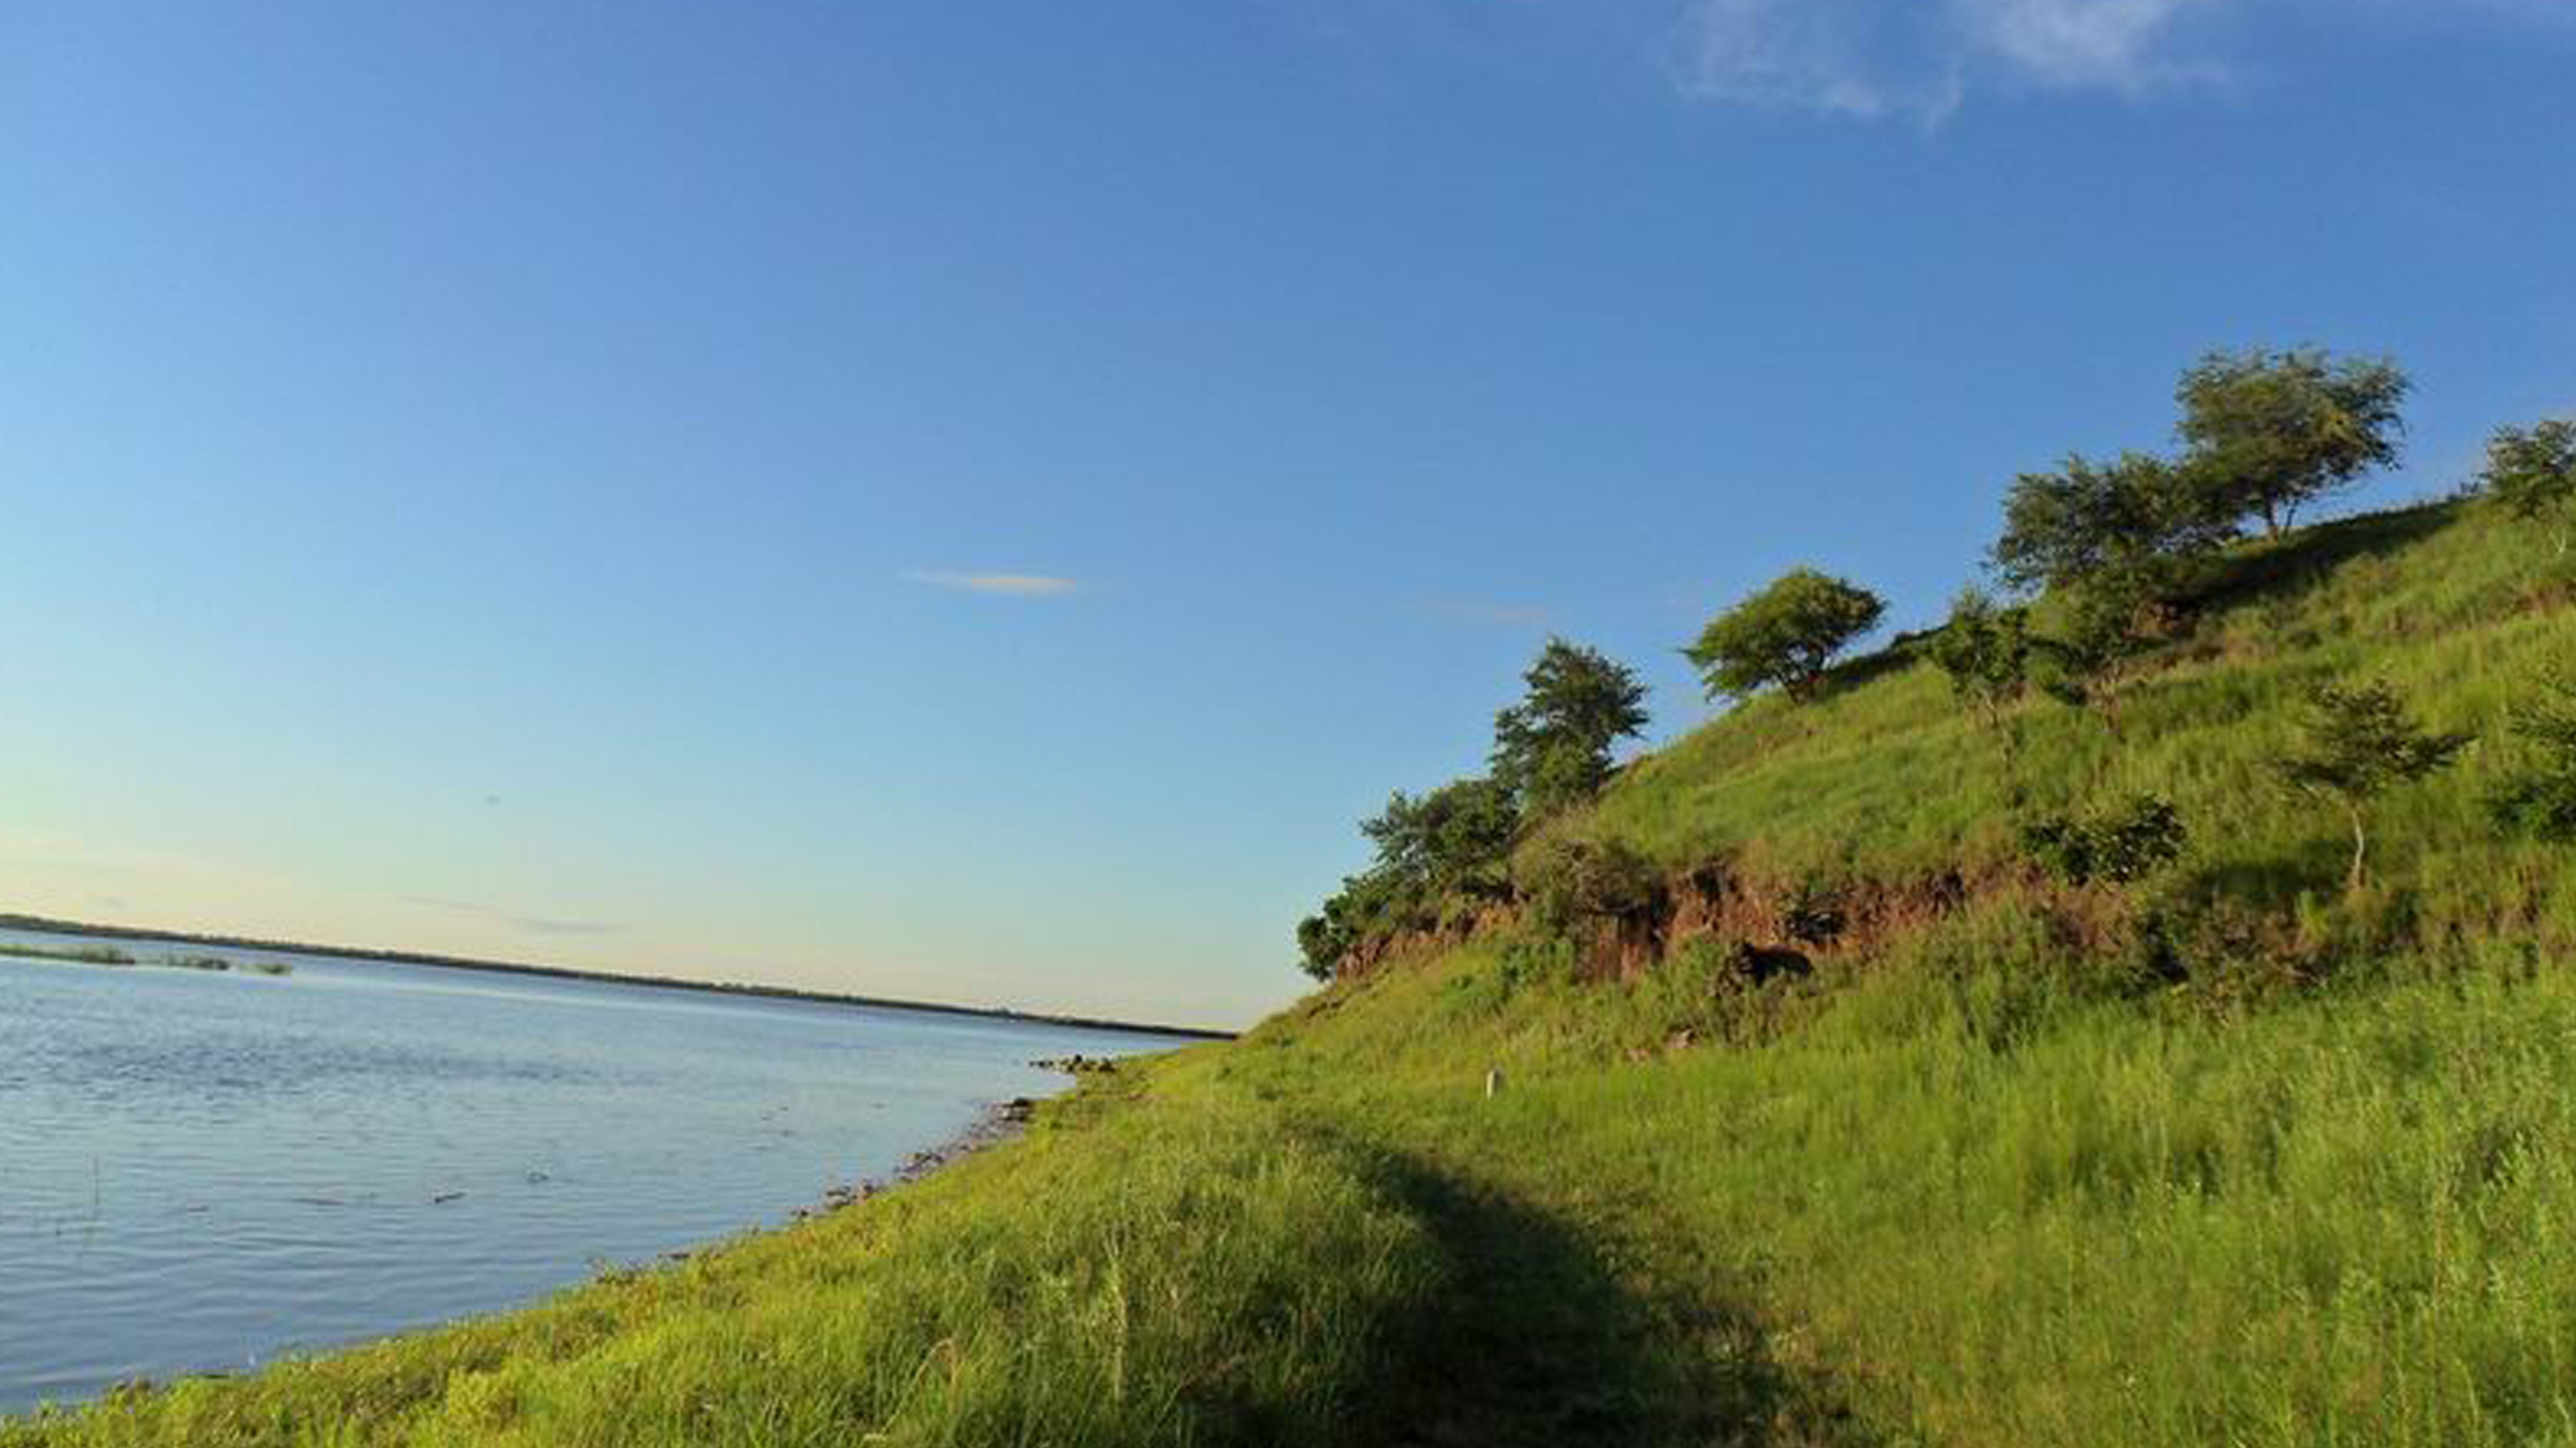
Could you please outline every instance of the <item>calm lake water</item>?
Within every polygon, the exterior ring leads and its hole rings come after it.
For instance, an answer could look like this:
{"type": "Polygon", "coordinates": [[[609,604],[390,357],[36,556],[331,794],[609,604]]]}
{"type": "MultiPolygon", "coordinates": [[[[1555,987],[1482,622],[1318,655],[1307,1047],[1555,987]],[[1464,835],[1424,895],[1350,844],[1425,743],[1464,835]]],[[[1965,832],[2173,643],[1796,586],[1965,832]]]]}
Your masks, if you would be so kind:
{"type": "Polygon", "coordinates": [[[892,1175],[913,1152],[953,1139],[991,1102],[1059,1090],[1065,1079],[1028,1068],[1031,1058],[1168,1049],[1163,1038],[956,1017],[138,941],[83,942],[0,931],[0,939],[120,946],[144,962],[189,953],[291,961],[291,977],[0,959],[0,1415],[92,1395],[123,1379],[246,1369],[279,1356],[526,1303],[614,1263],[636,1262],[787,1218],[837,1184],[892,1175]]]}

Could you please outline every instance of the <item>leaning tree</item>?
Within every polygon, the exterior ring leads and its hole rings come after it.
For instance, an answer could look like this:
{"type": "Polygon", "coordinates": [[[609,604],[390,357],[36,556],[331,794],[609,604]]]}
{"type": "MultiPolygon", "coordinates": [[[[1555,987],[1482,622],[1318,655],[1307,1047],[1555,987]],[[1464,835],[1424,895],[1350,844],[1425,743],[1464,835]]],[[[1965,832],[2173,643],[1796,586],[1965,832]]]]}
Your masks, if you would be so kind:
{"type": "Polygon", "coordinates": [[[2400,408],[2411,383],[2390,359],[2334,357],[2321,349],[2257,350],[2210,353],[2183,373],[2175,392],[2182,414],[2177,430],[2186,448],[2184,465],[2212,516],[2229,522],[2259,516],[2269,536],[2278,537],[2303,505],[2350,487],[2369,471],[2398,461],[2403,423],[2400,408]]]}
{"type": "Polygon", "coordinates": [[[1743,698],[1775,685],[1797,702],[1814,698],[1835,655],[1876,626],[1886,610],[1883,600],[1866,589],[1809,567],[1797,567],[1710,621],[1685,654],[1700,670],[1709,697],[1743,698]]]}

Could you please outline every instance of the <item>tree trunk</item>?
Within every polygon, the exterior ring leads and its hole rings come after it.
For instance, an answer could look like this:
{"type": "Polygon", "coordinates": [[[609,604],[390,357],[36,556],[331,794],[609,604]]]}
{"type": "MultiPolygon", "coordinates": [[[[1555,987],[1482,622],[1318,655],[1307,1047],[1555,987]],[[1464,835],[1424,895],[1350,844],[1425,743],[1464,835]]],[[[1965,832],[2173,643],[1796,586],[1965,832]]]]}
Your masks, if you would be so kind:
{"type": "Polygon", "coordinates": [[[2263,504],[2262,511],[2268,538],[2276,540],[2281,536],[2282,526],[2277,505],[2269,500],[2263,504]]]}
{"type": "Polygon", "coordinates": [[[2362,812],[2357,804],[2348,804],[2347,809],[2353,836],[2354,846],[2349,868],[2347,883],[2348,894],[2358,894],[2364,883],[2367,840],[2362,812]]]}

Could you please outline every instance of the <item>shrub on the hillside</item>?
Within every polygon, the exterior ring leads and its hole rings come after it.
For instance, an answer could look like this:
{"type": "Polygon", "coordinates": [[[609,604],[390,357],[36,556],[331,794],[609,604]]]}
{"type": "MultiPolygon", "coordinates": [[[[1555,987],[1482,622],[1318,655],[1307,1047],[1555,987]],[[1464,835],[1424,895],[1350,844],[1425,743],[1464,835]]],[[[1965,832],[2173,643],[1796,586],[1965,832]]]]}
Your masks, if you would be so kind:
{"type": "Polygon", "coordinates": [[[1835,655],[1875,627],[1884,614],[1885,602],[1869,590],[1811,568],[1800,566],[1710,621],[1694,644],[1683,651],[1700,671],[1709,697],[1743,697],[1775,685],[1798,701],[1813,697],[1835,655]]]}
{"type": "Polygon", "coordinates": [[[2417,727],[2406,715],[2402,703],[2387,685],[2375,682],[2350,691],[2323,685],[2314,692],[2300,748],[2276,764],[2281,781],[2296,791],[2336,803],[2346,815],[2354,843],[2346,883],[2356,892],[2365,878],[2368,839],[2365,811],[2370,802],[2391,788],[2426,777],[2450,764],[2475,736],[2469,733],[2433,733],[2417,727]]]}
{"type": "Polygon", "coordinates": [[[2050,815],[2024,824],[2019,835],[2024,856],[2057,880],[2079,886],[2098,881],[2125,885],[2143,880],[2179,859],[2188,841],[2188,830],[2173,804],[2153,794],[2138,794],[2090,816],[2050,815]]]}
{"type": "Polygon", "coordinates": [[[1530,841],[1513,857],[1512,880],[1536,927],[1549,936],[1564,936],[1590,921],[1632,915],[1652,905],[1661,883],[1646,861],[1622,841],[1583,831],[1563,830],[1530,841]]]}
{"type": "Polygon", "coordinates": [[[1509,893],[1508,855],[1523,823],[1591,798],[1610,774],[1610,746],[1641,731],[1646,723],[1645,686],[1630,671],[1590,649],[1552,638],[1526,673],[1524,699],[1497,716],[1493,776],[1458,780],[1415,798],[1398,790],[1383,811],[1360,826],[1377,850],[1371,869],[1351,878],[1296,930],[1301,968],[1319,980],[1331,980],[1356,949],[1396,933],[1456,923],[1479,901],[1509,893]]]}
{"type": "Polygon", "coordinates": [[[2500,824],[2558,843],[2576,843],[2576,684],[2559,679],[2548,684],[2541,696],[2517,703],[2512,714],[2512,734],[2527,747],[2527,757],[2490,796],[2489,807],[2500,824]]]}
{"type": "Polygon", "coordinates": [[[1381,867],[1345,879],[1342,889],[1324,902],[1319,912],[1301,921],[1297,929],[1301,969],[1318,980],[1331,980],[1352,951],[1365,943],[1403,930],[1425,928],[1436,922],[1436,899],[1419,884],[1381,867]]]}
{"type": "Polygon", "coordinates": [[[2050,633],[2032,639],[2033,654],[2043,662],[2036,676],[2040,691],[2070,707],[2095,709],[2116,734],[2120,701],[2157,639],[2151,628],[2164,613],[2132,576],[2103,576],[2068,589],[2063,596],[2057,622],[2050,633]]]}
{"type": "Polygon", "coordinates": [[[1479,777],[1456,781],[1415,798],[1398,790],[1380,815],[1362,823],[1361,830],[1377,848],[1379,866],[1436,894],[1462,891],[1472,894],[1494,894],[1504,883],[1504,866],[1520,822],[1511,791],[1497,781],[1479,777]]]}
{"type": "Polygon", "coordinates": [[[1589,648],[1552,638],[1524,675],[1525,697],[1497,715],[1491,760],[1493,779],[1511,794],[1525,818],[1542,817],[1592,797],[1610,776],[1612,747],[1618,740],[1640,734],[1646,725],[1645,686],[1632,671],[1589,648]]]}
{"type": "Polygon", "coordinates": [[[2190,482],[2175,466],[2151,455],[2129,452],[2107,463],[2070,455],[2058,472],[2021,475],[2008,492],[2004,530],[1990,549],[1989,566],[2007,586],[2023,592],[2088,584],[2143,598],[2165,597],[2187,581],[2190,568],[2233,533],[2232,523],[2214,519],[2190,482]]]}
{"type": "Polygon", "coordinates": [[[1932,658],[1947,676],[1958,699],[1979,710],[1990,723],[1999,723],[2005,711],[2025,693],[2033,647],[2026,608],[2003,606],[1983,590],[1972,586],[1963,590],[1954,601],[1947,622],[1927,647],[1932,658]]]}
{"type": "Polygon", "coordinates": [[[2503,427],[2491,438],[2480,483],[2489,496],[2518,517],[2551,526],[2556,553],[2562,557],[2568,550],[2571,522],[2576,522],[2576,418],[2547,419],[2528,428],[2503,427]]]}
{"type": "Polygon", "coordinates": [[[2295,922],[2243,900],[2217,895],[2190,902],[2159,901],[2152,907],[2140,937],[2141,967],[2146,978],[2188,984],[2190,1000],[2202,1009],[2224,1014],[2264,1005],[2309,984],[2332,964],[2327,946],[2301,942],[2295,922]]]}
{"type": "Polygon", "coordinates": [[[1497,1014],[1516,996],[1530,990],[1573,980],[1576,974],[1575,953],[1570,943],[1560,940],[1523,940],[1507,943],[1492,964],[1464,971],[1451,978],[1443,988],[1442,1001],[1447,1009],[1473,1019],[1497,1014]]]}
{"type": "Polygon", "coordinates": [[[2214,516],[2189,476],[2163,459],[2131,451],[2106,464],[2071,455],[2058,472],[2022,475],[2008,493],[2004,531],[1989,551],[1989,568],[2009,587],[2024,592],[2051,591],[2056,618],[2047,634],[2029,637],[2030,654],[2044,661],[2034,680],[2043,691],[2075,707],[2095,707],[2115,730],[2118,701],[2139,660],[2176,618],[2178,601],[2187,595],[2216,551],[2235,532],[2232,521],[2214,516]]]}
{"type": "Polygon", "coordinates": [[[2367,472],[2396,462],[2403,425],[2400,407],[2411,383],[2389,359],[2337,359],[2313,347],[2276,352],[2258,348],[2239,353],[2212,352],[2183,373],[2175,395],[2183,413],[2178,430],[2187,448],[2185,467],[2211,518],[2230,523],[2249,516],[2262,518],[2269,536],[2278,537],[2302,505],[2349,487],[2367,472]]]}
{"type": "Polygon", "coordinates": [[[1351,943],[1327,911],[1305,917],[1298,924],[1296,934],[1299,950],[1299,968],[1318,982],[1327,982],[1332,979],[1351,943]]]}

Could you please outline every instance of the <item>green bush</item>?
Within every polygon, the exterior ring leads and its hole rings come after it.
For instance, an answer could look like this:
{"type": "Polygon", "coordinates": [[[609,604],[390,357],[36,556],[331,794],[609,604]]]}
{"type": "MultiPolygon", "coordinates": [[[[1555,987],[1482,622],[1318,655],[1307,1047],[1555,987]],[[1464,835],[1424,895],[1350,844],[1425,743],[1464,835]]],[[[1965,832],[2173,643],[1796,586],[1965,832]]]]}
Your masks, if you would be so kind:
{"type": "Polygon", "coordinates": [[[2023,856],[2060,882],[2079,886],[2098,881],[2124,885],[2143,880],[2179,859],[2188,841],[2188,831],[2172,802],[2151,794],[2137,794],[2093,816],[2048,815],[2024,824],[2019,832],[2023,856]]]}
{"type": "Polygon", "coordinates": [[[1946,674],[1958,699],[1977,708],[1991,723],[1999,723],[2005,710],[2024,695],[2032,646],[2026,608],[2002,606],[1982,590],[1970,586],[1955,598],[1949,618],[1927,647],[1934,662],[1946,674]]]}
{"type": "Polygon", "coordinates": [[[1833,657],[1877,625],[1886,607],[1878,596],[1843,579],[1800,566],[1713,619],[1684,654],[1700,669],[1708,696],[1742,698],[1768,687],[1779,686],[1794,700],[1813,698],[1833,657]]]}
{"type": "Polygon", "coordinates": [[[1549,936],[1562,937],[1590,921],[1634,914],[1651,906],[1661,890],[1660,880],[1645,859],[1624,842],[1589,831],[1564,830],[1540,836],[1523,847],[1512,860],[1513,882],[1535,926],[1549,936]]]}
{"type": "Polygon", "coordinates": [[[2576,685],[2560,680],[2551,682],[2540,697],[2518,702],[2512,713],[2511,733],[2526,746],[2527,757],[2489,796],[2489,809],[2501,825],[2559,843],[2576,842],[2576,685]]]}
{"type": "Polygon", "coordinates": [[[2489,442],[2487,465],[2479,480],[2491,498],[2520,519],[2552,524],[2555,554],[2563,556],[2568,552],[2570,515],[2576,515],[2576,419],[2547,419],[2528,428],[2500,428],[2489,442]]]}

